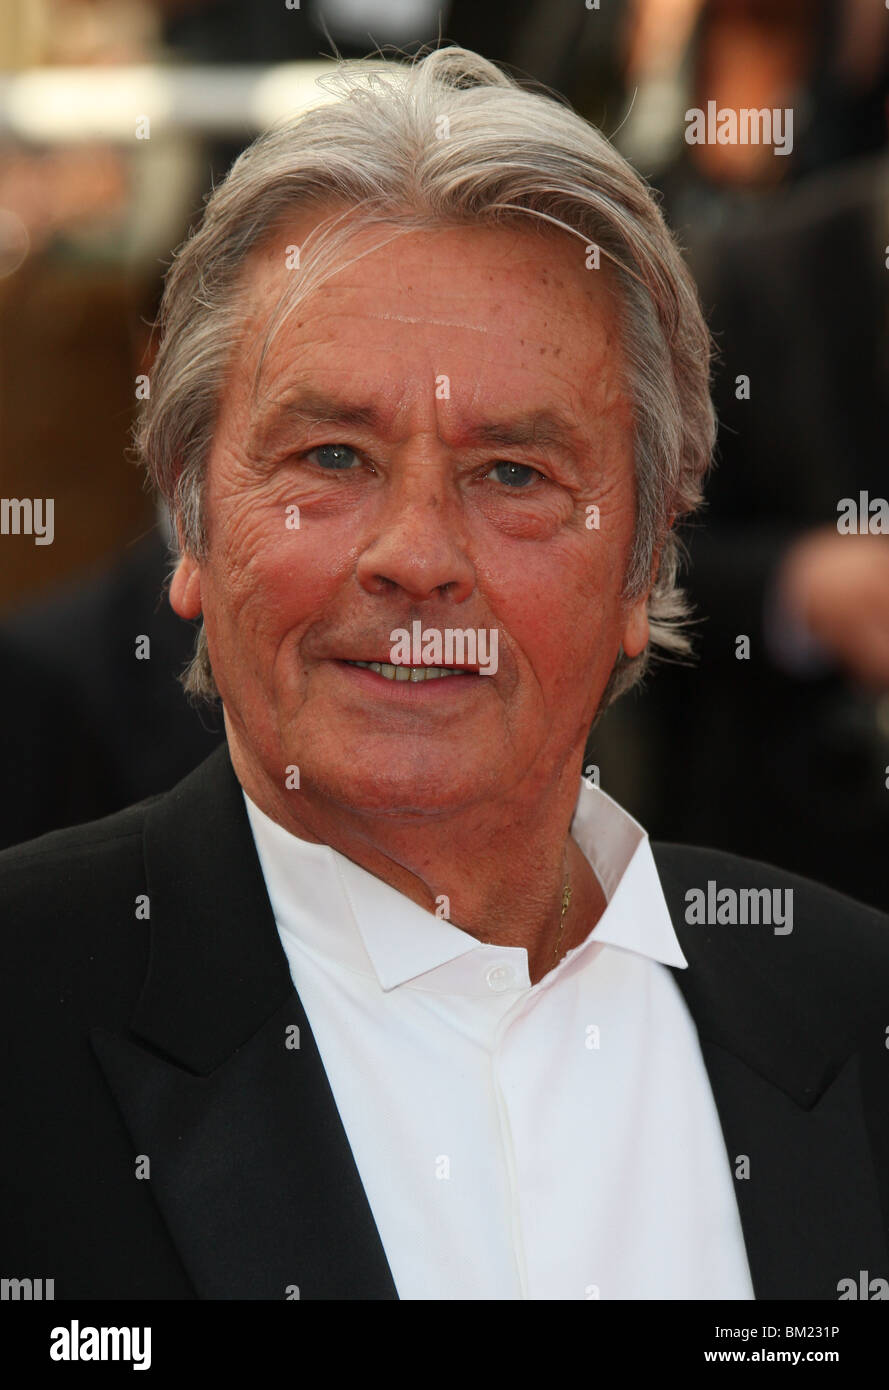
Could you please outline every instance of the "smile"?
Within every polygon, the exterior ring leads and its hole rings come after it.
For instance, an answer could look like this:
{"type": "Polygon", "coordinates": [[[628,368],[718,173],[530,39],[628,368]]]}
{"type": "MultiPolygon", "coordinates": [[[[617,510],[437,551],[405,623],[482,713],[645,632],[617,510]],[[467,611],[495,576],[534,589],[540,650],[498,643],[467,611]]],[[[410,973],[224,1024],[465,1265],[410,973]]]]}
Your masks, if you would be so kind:
{"type": "Polygon", "coordinates": [[[391,681],[416,683],[446,677],[476,674],[467,670],[427,666],[392,665],[387,663],[354,661],[346,661],[348,665],[370,670],[391,681]]]}

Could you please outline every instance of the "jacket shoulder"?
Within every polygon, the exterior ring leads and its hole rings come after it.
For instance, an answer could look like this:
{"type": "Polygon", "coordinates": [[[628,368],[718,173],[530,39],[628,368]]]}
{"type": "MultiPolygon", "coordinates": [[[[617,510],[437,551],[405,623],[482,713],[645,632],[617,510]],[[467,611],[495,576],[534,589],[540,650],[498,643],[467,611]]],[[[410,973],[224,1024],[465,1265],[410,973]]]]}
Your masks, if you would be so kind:
{"type": "Polygon", "coordinates": [[[652,842],[651,847],[662,881],[675,889],[706,886],[712,878],[721,887],[756,887],[789,889],[812,911],[813,923],[834,921],[838,918],[859,924],[864,932],[875,931],[880,941],[885,936],[889,947],[889,915],[874,907],[842,893],[821,882],[796,874],[770,863],[745,857],[718,848],[665,842],[652,842]]]}
{"type": "Polygon", "coordinates": [[[55,830],[5,848],[0,853],[0,894],[22,879],[36,877],[45,881],[52,868],[68,864],[85,866],[92,857],[113,854],[114,848],[122,842],[142,834],[147,810],[166,794],[158,794],[99,819],[55,830]]]}
{"type": "Polygon", "coordinates": [[[865,1014],[882,1019],[889,993],[889,916],[875,908],[810,879],[769,864],[713,848],[657,842],[651,848],[676,933],[690,963],[724,965],[743,960],[763,979],[788,988],[811,1009],[824,1008],[827,1017],[843,1014],[851,1026],[865,1014]],[[749,906],[755,894],[768,910],[768,895],[778,912],[771,924],[743,911],[744,893],[749,906]],[[707,902],[707,921],[702,923],[688,911],[692,889],[699,904],[707,902]],[[709,921],[711,906],[725,888],[726,911],[709,921]]]}
{"type": "Polygon", "coordinates": [[[0,920],[3,924],[3,953],[8,969],[52,968],[52,962],[73,962],[103,941],[110,923],[137,925],[135,897],[144,890],[143,837],[146,813],[163,796],[155,796],[101,819],[61,830],[57,830],[0,852],[0,920]]]}

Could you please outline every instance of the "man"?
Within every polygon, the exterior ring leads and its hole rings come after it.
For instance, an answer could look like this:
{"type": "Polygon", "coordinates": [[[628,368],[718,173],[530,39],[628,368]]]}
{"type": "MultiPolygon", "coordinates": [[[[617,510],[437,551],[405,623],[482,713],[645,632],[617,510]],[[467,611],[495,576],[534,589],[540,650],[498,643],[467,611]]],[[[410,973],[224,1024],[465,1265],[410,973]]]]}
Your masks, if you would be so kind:
{"type": "Polygon", "coordinates": [[[672,522],[696,507],[712,441],[707,335],[682,261],[646,188],[601,136],[556,102],[524,92],[476,55],[452,48],[369,84],[261,139],[239,159],[171,270],[141,450],[177,524],[181,554],[169,595],[180,617],[204,621],[188,687],[222,701],[228,744],[173,790],[93,825],[51,835],[0,856],[9,991],[4,1010],[12,1123],[2,1250],[13,1271],[55,1278],[56,1298],[559,1299],[837,1298],[843,1280],[886,1273],[888,925],[880,915],[804,880],[719,852],[658,845],[582,772],[585,740],[597,711],[641,674],[651,643],[683,651],[672,522]]]}

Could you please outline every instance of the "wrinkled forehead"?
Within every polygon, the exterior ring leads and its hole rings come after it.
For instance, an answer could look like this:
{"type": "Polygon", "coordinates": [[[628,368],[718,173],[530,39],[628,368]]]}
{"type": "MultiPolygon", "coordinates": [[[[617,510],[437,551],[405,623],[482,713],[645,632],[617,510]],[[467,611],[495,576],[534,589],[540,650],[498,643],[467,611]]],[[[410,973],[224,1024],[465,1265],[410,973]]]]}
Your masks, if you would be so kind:
{"type": "Polygon", "coordinates": [[[245,263],[239,283],[245,310],[244,345],[267,356],[281,329],[296,315],[363,313],[395,323],[427,322],[445,328],[462,325],[484,334],[504,322],[545,332],[556,315],[561,327],[576,330],[578,346],[601,343],[614,350],[621,305],[616,276],[606,257],[594,256],[591,242],[526,214],[504,226],[483,222],[455,225],[421,224],[407,218],[365,221],[354,211],[300,213],[277,221],[245,263]]]}

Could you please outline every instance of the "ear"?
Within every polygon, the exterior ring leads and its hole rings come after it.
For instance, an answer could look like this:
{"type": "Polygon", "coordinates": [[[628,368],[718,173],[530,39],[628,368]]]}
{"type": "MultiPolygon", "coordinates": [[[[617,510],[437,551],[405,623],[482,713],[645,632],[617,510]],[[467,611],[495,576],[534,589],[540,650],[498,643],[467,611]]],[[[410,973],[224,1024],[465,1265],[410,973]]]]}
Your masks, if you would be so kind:
{"type": "MultiPolygon", "coordinates": [[[[650,588],[625,614],[621,643],[624,653],[631,658],[637,656],[645,649],[650,637],[650,630],[647,613],[650,590],[658,577],[662,546],[653,554],[650,575],[650,588]]],[[[676,516],[671,515],[669,525],[671,529],[676,516]]]]}
{"type": "Polygon", "coordinates": [[[193,619],[199,616],[202,610],[201,595],[201,570],[197,561],[186,552],[179,561],[170,585],[169,598],[171,606],[178,616],[184,619],[193,619]]]}
{"type": "Polygon", "coordinates": [[[624,621],[621,637],[621,645],[626,656],[632,658],[638,656],[645,648],[649,640],[649,626],[647,612],[648,595],[647,593],[634,603],[633,607],[627,611],[624,621]]]}

